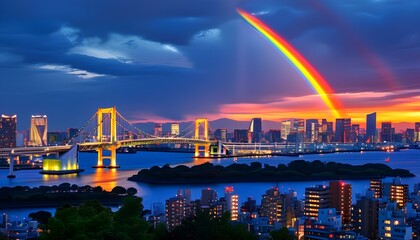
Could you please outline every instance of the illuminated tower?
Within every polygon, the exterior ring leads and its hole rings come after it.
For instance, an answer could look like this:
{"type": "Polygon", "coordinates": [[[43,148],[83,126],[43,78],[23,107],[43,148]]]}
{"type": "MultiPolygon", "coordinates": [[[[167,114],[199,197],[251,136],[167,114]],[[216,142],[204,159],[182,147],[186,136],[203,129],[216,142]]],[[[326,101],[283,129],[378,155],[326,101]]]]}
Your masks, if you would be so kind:
{"type": "Polygon", "coordinates": [[[181,226],[182,222],[186,217],[186,199],[179,195],[177,196],[166,200],[166,215],[167,227],[169,231],[173,230],[176,226],[181,226]]]}
{"type": "Polygon", "coordinates": [[[216,140],[219,140],[225,142],[227,141],[227,129],[223,128],[225,129],[216,129],[214,133],[214,136],[216,140]]]}
{"type": "Polygon", "coordinates": [[[30,138],[30,145],[33,146],[46,146],[47,144],[47,131],[48,133],[47,116],[45,115],[32,115],[31,119],[30,138]]]}
{"type": "Polygon", "coordinates": [[[238,219],[238,195],[233,193],[235,192],[234,191],[233,187],[229,186],[231,187],[225,187],[225,198],[227,202],[227,210],[229,210],[231,214],[231,220],[233,221],[237,221],[238,219]]]}
{"type": "Polygon", "coordinates": [[[154,128],[154,136],[158,137],[162,137],[162,124],[160,123],[155,123],[154,128]]]}
{"type": "Polygon", "coordinates": [[[286,140],[288,135],[290,134],[292,122],[291,120],[284,120],[286,121],[282,121],[281,126],[281,138],[284,140],[286,140]]]}
{"type": "Polygon", "coordinates": [[[378,179],[371,179],[370,182],[370,186],[369,190],[372,191],[373,191],[373,197],[376,198],[381,198],[382,196],[382,180],[378,179]]]}
{"type": "Polygon", "coordinates": [[[262,122],[261,118],[253,118],[250,123],[250,125],[248,131],[250,134],[251,135],[250,142],[255,143],[260,143],[262,140],[262,122]]]}
{"type": "Polygon", "coordinates": [[[351,118],[339,118],[337,119],[336,120],[336,124],[335,141],[338,142],[343,142],[341,143],[349,142],[350,138],[351,126],[351,118]]]}
{"type": "MultiPolygon", "coordinates": [[[[195,136],[194,134],[195,139],[202,139],[208,141],[208,122],[207,118],[197,118],[195,122],[195,136]],[[200,132],[201,126],[203,130],[200,134],[200,132]]],[[[204,151],[204,156],[207,157],[209,156],[209,144],[195,144],[195,155],[197,158],[200,154],[200,151],[204,151]],[[205,149],[200,149],[203,148],[205,149]]]]}
{"type": "Polygon", "coordinates": [[[109,143],[108,147],[100,147],[96,149],[98,154],[98,158],[97,165],[93,167],[101,168],[105,167],[103,163],[103,159],[106,158],[110,159],[110,164],[109,168],[116,168],[120,167],[116,165],[116,149],[118,148],[117,137],[117,111],[115,106],[111,108],[99,108],[97,112],[97,141],[100,142],[109,143]],[[110,134],[109,139],[103,135],[103,131],[107,128],[104,124],[106,118],[109,118],[109,124],[110,124],[109,128],[110,134]],[[110,156],[103,156],[103,150],[110,150],[110,156]]]}
{"type": "Polygon", "coordinates": [[[414,141],[416,142],[420,142],[420,122],[415,122],[414,135],[414,141]]]}
{"type": "Polygon", "coordinates": [[[11,148],[16,147],[16,131],[17,117],[16,115],[10,116],[3,115],[1,116],[0,127],[0,148],[11,148]]]}
{"type": "Polygon", "coordinates": [[[377,141],[377,139],[375,139],[376,135],[376,112],[369,114],[367,114],[366,119],[366,136],[367,142],[373,143],[377,141]]]}
{"type": "Polygon", "coordinates": [[[176,137],[174,136],[179,136],[180,130],[180,128],[179,123],[171,123],[171,136],[176,137]]]}
{"type": "Polygon", "coordinates": [[[408,201],[408,191],[409,193],[408,185],[406,184],[397,183],[395,184],[391,184],[391,188],[390,195],[391,193],[390,199],[392,202],[396,202],[399,208],[401,208],[405,207],[405,206],[408,201]]]}
{"type": "Polygon", "coordinates": [[[304,216],[317,219],[318,217],[318,210],[324,208],[328,208],[330,205],[330,198],[329,187],[322,185],[318,185],[314,187],[305,188],[305,193],[304,212],[304,216]]]}
{"type": "Polygon", "coordinates": [[[342,218],[342,222],[343,226],[349,226],[351,221],[351,215],[352,193],[352,186],[349,184],[345,183],[342,181],[334,181],[329,183],[330,193],[330,206],[331,208],[335,208],[336,210],[341,212],[342,218]]]}
{"type": "Polygon", "coordinates": [[[307,119],[306,122],[306,132],[305,130],[306,140],[308,142],[313,142],[317,140],[318,138],[319,126],[318,119],[307,119]]]}
{"type": "Polygon", "coordinates": [[[382,122],[381,125],[381,142],[392,142],[392,123],[390,122],[382,122]]]}

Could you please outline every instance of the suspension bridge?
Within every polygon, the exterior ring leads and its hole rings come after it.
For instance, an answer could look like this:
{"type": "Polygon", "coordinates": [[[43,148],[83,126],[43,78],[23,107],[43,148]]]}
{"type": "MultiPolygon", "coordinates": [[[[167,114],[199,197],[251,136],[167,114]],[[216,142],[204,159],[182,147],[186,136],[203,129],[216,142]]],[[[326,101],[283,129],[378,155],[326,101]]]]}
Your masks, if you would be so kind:
{"type": "Polygon", "coordinates": [[[205,118],[198,118],[182,132],[177,136],[164,137],[152,135],[141,130],[133,125],[117,111],[115,106],[110,108],[99,108],[70,141],[67,145],[61,146],[46,146],[28,147],[6,148],[0,149],[0,157],[4,158],[8,158],[10,163],[9,178],[15,177],[14,172],[14,161],[19,161],[20,156],[27,156],[42,155],[47,157],[43,160],[45,173],[50,171],[64,173],[67,171],[74,171],[78,169],[77,153],[81,151],[97,151],[97,164],[92,167],[99,168],[118,168],[117,161],[117,149],[121,147],[128,147],[157,144],[190,144],[195,146],[195,157],[203,156],[206,157],[210,156],[210,146],[213,142],[209,140],[208,127],[208,120],[205,118]],[[104,159],[109,159],[109,165],[104,164],[104,159]],[[74,143],[76,138],[83,140],[78,143],[74,143]],[[60,162],[63,158],[67,159],[65,163],[60,162]],[[72,156],[68,155],[72,152],[72,156]]]}

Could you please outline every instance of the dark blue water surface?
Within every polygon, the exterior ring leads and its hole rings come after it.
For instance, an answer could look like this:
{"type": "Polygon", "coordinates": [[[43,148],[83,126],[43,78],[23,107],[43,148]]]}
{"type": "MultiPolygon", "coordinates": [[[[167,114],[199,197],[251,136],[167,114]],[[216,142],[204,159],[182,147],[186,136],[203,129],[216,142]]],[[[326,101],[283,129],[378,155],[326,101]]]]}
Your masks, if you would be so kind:
{"type": "MultiPolygon", "coordinates": [[[[363,152],[305,155],[297,157],[285,157],[281,156],[271,157],[255,157],[212,159],[194,159],[192,153],[146,152],[140,152],[133,154],[117,154],[117,163],[122,167],[118,169],[95,169],[90,167],[96,164],[97,157],[95,153],[81,153],[79,157],[80,165],[85,171],[79,174],[55,176],[39,174],[39,170],[23,170],[15,172],[16,179],[7,179],[8,170],[4,169],[0,170],[0,187],[7,186],[24,186],[35,187],[43,185],[57,185],[64,182],[80,185],[102,186],[105,190],[109,190],[118,185],[126,187],[135,187],[138,191],[138,196],[142,196],[144,207],[150,209],[153,202],[162,202],[175,195],[178,189],[185,188],[191,189],[192,199],[200,198],[202,188],[212,187],[218,191],[219,197],[223,195],[225,186],[233,186],[235,191],[239,196],[239,202],[245,201],[250,196],[260,202],[261,196],[266,190],[274,186],[278,186],[285,192],[291,189],[297,192],[299,198],[303,198],[305,187],[320,184],[329,184],[325,181],[316,181],[257,183],[231,183],[198,185],[194,184],[188,185],[152,185],[128,181],[127,178],[138,172],[139,170],[157,165],[169,164],[173,166],[181,164],[191,166],[209,161],[214,164],[227,165],[234,163],[249,163],[257,161],[262,163],[276,166],[281,163],[286,164],[296,159],[312,161],[313,160],[332,161],[357,165],[368,163],[384,163],[393,168],[401,168],[410,170],[416,177],[402,179],[403,183],[409,184],[411,192],[413,188],[413,184],[420,183],[420,150],[403,150],[396,152],[363,152]],[[387,157],[391,158],[389,162],[384,162],[387,157]]],[[[356,194],[362,194],[369,186],[369,180],[347,180],[353,187],[353,202],[356,194]]],[[[36,211],[43,209],[0,209],[0,212],[6,212],[10,214],[12,219],[18,217],[26,217],[29,212],[36,211]]],[[[54,211],[53,207],[45,210],[54,211]]],[[[392,179],[384,179],[389,182],[392,179]]]]}

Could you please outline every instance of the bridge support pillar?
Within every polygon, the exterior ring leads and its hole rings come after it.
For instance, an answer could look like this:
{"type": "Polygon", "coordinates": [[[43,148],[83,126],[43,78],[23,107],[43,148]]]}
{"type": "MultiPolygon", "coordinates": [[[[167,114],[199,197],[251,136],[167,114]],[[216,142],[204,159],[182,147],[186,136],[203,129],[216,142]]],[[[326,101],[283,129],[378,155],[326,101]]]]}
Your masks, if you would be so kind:
{"type": "Polygon", "coordinates": [[[15,178],[16,176],[14,174],[14,156],[12,155],[9,156],[10,161],[9,168],[9,176],[8,174],[7,178],[15,178]]]}
{"type": "Polygon", "coordinates": [[[117,165],[116,162],[116,152],[117,146],[113,145],[110,150],[111,151],[110,162],[110,166],[107,167],[109,168],[117,168],[121,167],[117,165]]]}
{"type": "Polygon", "coordinates": [[[204,152],[204,157],[209,157],[210,155],[210,151],[209,153],[210,147],[211,146],[207,144],[203,145],[205,144],[196,144],[195,147],[195,157],[200,157],[200,152],[204,152]],[[203,147],[204,147],[204,149],[200,148],[203,147]]]}
{"type": "Polygon", "coordinates": [[[103,164],[103,149],[101,148],[99,148],[95,151],[97,151],[97,157],[98,155],[97,161],[97,165],[92,167],[95,168],[103,168],[107,167],[103,164]]]}

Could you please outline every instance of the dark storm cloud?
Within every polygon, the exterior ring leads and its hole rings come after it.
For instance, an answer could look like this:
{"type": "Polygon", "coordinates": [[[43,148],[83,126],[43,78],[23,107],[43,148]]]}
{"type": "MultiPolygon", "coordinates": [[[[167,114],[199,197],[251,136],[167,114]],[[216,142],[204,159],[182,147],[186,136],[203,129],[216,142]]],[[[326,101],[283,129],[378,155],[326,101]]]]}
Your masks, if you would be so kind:
{"type": "Polygon", "coordinates": [[[0,2],[0,18],[3,34],[12,31],[41,34],[47,34],[56,31],[61,25],[66,24],[75,28],[81,29],[81,34],[85,36],[97,36],[103,38],[107,37],[110,32],[133,35],[140,35],[150,40],[176,44],[187,44],[193,34],[201,30],[205,30],[224,22],[235,15],[235,1],[215,0],[208,0],[192,1],[188,0],[170,1],[161,0],[155,1],[120,1],[116,0],[88,1],[81,0],[67,1],[44,0],[38,1],[13,1],[8,0],[0,2]]]}

